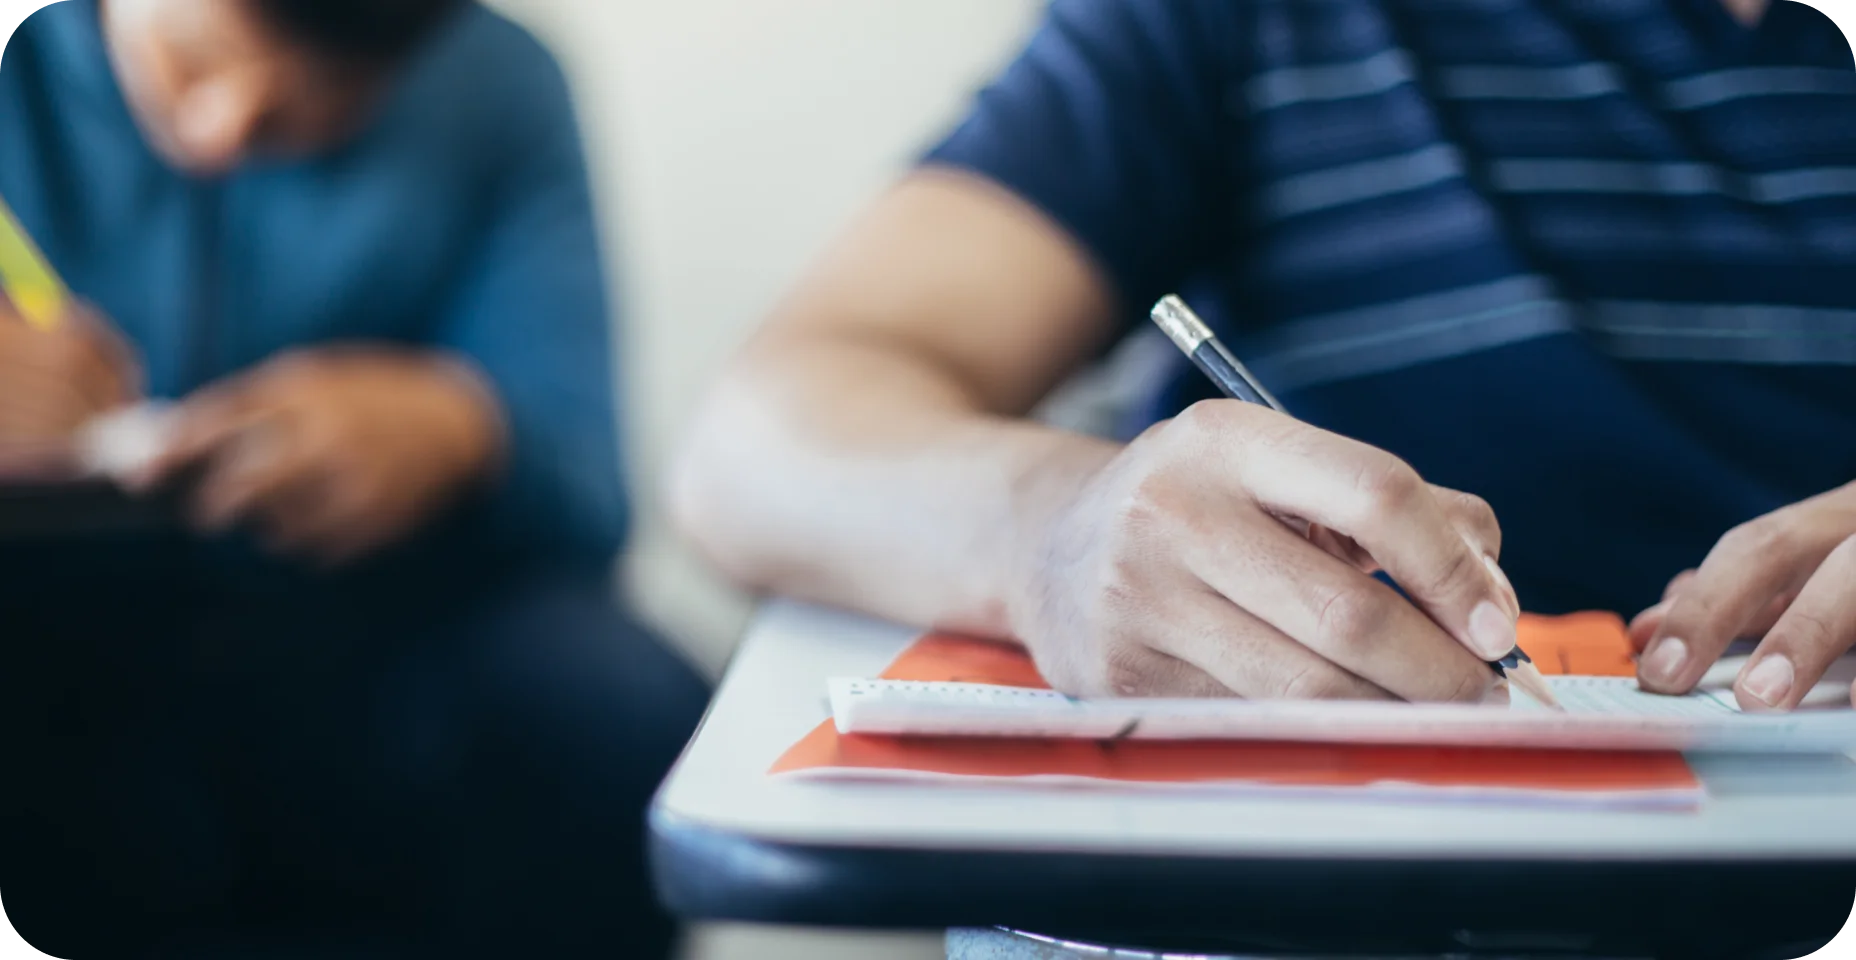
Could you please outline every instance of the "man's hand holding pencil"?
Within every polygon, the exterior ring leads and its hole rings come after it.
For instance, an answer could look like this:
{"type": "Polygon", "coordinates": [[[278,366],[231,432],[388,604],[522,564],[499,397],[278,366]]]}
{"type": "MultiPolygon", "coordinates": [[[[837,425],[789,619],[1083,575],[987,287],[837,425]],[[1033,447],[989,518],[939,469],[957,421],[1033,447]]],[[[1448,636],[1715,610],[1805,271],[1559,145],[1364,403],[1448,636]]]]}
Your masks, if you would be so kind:
{"type": "Polygon", "coordinates": [[[135,352],[105,319],[77,300],[66,300],[55,326],[43,329],[29,323],[9,299],[0,295],[0,476],[28,479],[62,479],[78,470],[77,443],[80,431],[97,418],[136,402],[142,395],[142,376],[135,352]]]}
{"type": "Polygon", "coordinates": [[[1310,426],[1262,406],[1225,399],[1202,403],[1101,460],[1046,517],[1041,547],[1026,556],[1015,627],[1054,687],[1087,696],[1219,696],[1507,702],[1507,685],[1487,664],[1513,650],[1518,603],[1496,565],[1502,539],[1492,511],[1476,497],[1433,486],[1391,454],[1310,426]],[[1383,567],[1411,596],[1409,601],[1370,574],[1383,567]]]}

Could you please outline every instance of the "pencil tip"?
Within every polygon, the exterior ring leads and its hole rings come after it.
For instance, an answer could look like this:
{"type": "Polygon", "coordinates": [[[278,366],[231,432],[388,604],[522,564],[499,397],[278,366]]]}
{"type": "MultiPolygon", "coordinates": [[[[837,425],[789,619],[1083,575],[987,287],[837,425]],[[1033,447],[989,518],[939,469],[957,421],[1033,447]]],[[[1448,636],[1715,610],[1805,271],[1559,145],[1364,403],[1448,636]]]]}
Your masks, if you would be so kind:
{"type": "Polygon", "coordinates": [[[1507,672],[1511,682],[1539,704],[1557,710],[1564,710],[1546,679],[1532,663],[1523,662],[1507,672]]]}

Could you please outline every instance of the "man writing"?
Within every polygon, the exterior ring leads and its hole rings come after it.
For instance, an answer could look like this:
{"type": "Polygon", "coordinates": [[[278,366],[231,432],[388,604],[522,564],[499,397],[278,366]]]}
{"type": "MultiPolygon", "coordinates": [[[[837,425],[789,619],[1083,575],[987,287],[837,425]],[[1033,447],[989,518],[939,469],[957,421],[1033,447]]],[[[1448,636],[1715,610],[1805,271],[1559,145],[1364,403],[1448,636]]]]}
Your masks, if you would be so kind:
{"type": "Polygon", "coordinates": [[[1644,610],[1633,624],[1646,688],[1686,692],[1736,637],[1764,638],[1735,687],[1746,708],[1787,710],[1856,638],[1856,445],[1856,285],[1856,79],[1849,46],[1827,19],[1801,4],[1738,0],[1471,4],[1073,1],[1055,3],[1043,27],[952,135],[862,218],[725,373],[685,452],[675,484],[682,525],[742,582],[921,623],[1022,640],[1056,687],[1089,695],[1215,695],[1481,701],[1506,695],[1482,662],[1510,649],[1518,608],[1644,610]],[[1190,371],[1155,392],[1155,424],[1126,445],[1048,429],[1025,416],[1057,383],[1137,325],[1155,299],[1183,292],[1302,421],[1208,396],[1190,371]],[[1287,519],[1327,532],[1308,540],[1287,519]],[[1386,571],[1410,600],[1370,575],[1386,571]]]}
{"type": "Polygon", "coordinates": [[[461,955],[663,953],[671,931],[649,896],[640,839],[643,806],[703,706],[700,682],[611,604],[608,571],[628,523],[618,471],[605,291],[582,153],[565,85],[550,57],[518,28],[474,5],[453,0],[74,0],[42,10],[8,44],[0,75],[0,191],[81,301],[47,333],[0,305],[0,466],[37,477],[68,462],[83,425],[143,398],[175,403],[173,439],[132,485],[181,497],[190,532],[0,544],[9,655],[7,737],[30,786],[9,796],[4,886],[8,912],[26,936],[58,956],[120,956],[206,937],[248,954],[270,939],[357,938],[461,955]]]}

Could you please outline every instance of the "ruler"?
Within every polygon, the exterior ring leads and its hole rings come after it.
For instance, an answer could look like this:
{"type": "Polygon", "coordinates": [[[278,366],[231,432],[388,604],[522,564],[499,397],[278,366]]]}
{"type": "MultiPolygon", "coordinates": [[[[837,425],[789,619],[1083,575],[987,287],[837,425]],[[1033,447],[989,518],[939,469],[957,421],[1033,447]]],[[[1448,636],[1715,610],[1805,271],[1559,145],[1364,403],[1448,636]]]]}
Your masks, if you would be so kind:
{"type": "Polygon", "coordinates": [[[1236,740],[1362,744],[1606,750],[1708,750],[1761,753],[1845,753],[1856,749],[1856,710],[1849,709],[1848,680],[1824,686],[1841,701],[1841,709],[1802,710],[1792,714],[1743,714],[1727,691],[1710,690],[1683,697],[1662,697],[1640,692],[1633,677],[1552,677],[1548,680],[1569,710],[1552,711],[1517,696],[1513,707],[1371,702],[1265,701],[1197,699],[1074,699],[1052,691],[976,684],[839,678],[828,682],[833,719],[840,733],[916,736],[1113,740],[1236,740]]]}

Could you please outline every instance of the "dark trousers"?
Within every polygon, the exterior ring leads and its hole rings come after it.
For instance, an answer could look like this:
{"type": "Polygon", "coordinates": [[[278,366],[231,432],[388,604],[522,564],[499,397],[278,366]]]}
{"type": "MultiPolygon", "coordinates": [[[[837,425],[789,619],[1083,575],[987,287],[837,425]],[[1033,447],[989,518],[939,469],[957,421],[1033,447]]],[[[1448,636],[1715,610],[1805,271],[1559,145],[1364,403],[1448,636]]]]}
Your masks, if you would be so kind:
{"type": "Polygon", "coordinates": [[[12,782],[0,798],[0,896],[17,930],[42,951],[73,959],[155,956],[664,956],[675,932],[651,896],[642,844],[647,800],[698,721],[707,693],[693,672],[611,603],[605,577],[518,565],[447,564],[420,572],[388,571],[348,579],[199,577],[183,562],[163,570],[123,553],[45,575],[42,555],[1,555],[0,648],[5,650],[0,729],[12,782]]]}

